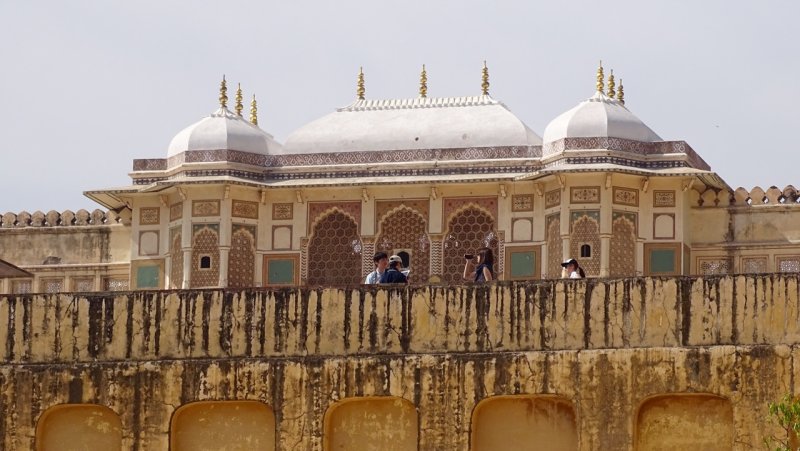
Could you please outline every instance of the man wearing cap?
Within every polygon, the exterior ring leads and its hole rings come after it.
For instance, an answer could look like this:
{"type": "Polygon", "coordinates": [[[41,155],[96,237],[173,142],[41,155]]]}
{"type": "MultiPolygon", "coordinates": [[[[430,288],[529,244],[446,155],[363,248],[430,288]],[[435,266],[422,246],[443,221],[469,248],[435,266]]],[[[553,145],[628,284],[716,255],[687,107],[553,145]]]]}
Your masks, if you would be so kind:
{"type": "Polygon", "coordinates": [[[561,266],[566,269],[566,273],[565,277],[572,279],[578,279],[585,278],[585,274],[582,268],[579,267],[578,263],[573,257],[562,262],[561,266]]]}
{"type": "Polygon", "coordinates": [[[388,255],[384,252],[376,252],[373,258],[376,270],[367,275],[364,284],[375,284],[380,283],[382,277],[385,272],[388,265],[388,255]]]}
{"type": "Polygon", "coordinates": [[[407,278],[401,271],[402,260],[400,256],[396,255],[392,255],[389,259],[389,266],[380,279],[380,283],[384,284],[403,283],[407,283],[407,278]]]}

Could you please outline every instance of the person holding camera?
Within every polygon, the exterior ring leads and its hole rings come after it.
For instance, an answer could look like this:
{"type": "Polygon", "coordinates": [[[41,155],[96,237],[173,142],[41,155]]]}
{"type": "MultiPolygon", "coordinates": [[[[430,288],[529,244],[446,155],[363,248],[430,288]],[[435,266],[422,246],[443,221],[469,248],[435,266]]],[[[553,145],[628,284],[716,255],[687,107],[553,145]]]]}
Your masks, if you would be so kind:
{"type": "Polygon", "coordinates": [[[475,256],[471,254],[465,254],[465,266],[463,275],[464,279],[473,281],[477,283],[488,282],[494,280],[493,265],[493,254],[491,249],[485,247],[478,250],[477,259],[477,267],[475,267],[475,256]]]}

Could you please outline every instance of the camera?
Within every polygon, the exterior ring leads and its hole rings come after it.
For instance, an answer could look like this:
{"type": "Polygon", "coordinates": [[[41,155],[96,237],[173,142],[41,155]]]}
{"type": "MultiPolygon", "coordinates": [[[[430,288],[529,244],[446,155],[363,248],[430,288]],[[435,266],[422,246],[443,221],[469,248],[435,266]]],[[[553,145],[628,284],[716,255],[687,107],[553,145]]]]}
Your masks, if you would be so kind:
{"type": "Polygon", "coordinates": [[[465,260],[472,260],[474,257],[474,255],[472,254],[465,254],[464,256],[465,260]]]}

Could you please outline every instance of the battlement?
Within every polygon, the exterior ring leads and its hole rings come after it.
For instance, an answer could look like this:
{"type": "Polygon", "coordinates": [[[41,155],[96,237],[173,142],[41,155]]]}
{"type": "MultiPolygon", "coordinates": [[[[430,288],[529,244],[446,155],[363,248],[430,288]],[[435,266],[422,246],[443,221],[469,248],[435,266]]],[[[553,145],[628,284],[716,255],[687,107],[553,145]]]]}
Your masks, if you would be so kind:
{"type": "Polygon", "coordinates": [[[70,210],[66,210],[62,212],[52,210],[46,213],[39,211],[35,211],[32,215],[26,211],[18,213],[7,212],[0,217],[0,227],[5,228],[40,227],[96,226],[117,224],[125,222],[124,218],[112,210],[104,211],[96,209],[91,212],[81,209],[76,212],[70,210]]]}
{"type": "Polygon", "coordinates": [[[732,206],[736,207],[763,206],[800,206],[800,192],[793,185],[788,185],[782,190],[773,185],[765,191],[760,187],[757,186],[750,190],[740,187],[733,192],[726,190],[717,190],[709,188],[702,192],[692,189],[690,193],[690,202],[692,207],[725,207],[732,206]]]}

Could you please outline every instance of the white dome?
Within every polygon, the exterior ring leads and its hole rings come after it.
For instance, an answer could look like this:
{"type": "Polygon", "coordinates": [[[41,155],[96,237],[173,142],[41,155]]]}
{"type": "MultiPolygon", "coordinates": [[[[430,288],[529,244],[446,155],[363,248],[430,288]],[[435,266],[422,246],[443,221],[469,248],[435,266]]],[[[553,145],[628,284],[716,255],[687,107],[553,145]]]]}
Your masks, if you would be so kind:
{"type": "Polygon", "coordinates": [[[339,109],[296,130],[287,138],[283,153],[292,154],[398,150],[541,145],[542,139],[501,103],[488,96],[473,96],[452,98],[427,98],[384,100],[359,100],[347,107],[339,109]]]}
{"type": "Polygon", "coordinates": [[[170,143],[168,150],[168,157],[187,151],[212,150],[233,150],[258,154],[270,154],[281,153],[281,145],[274,140],[272,136],[226,108],[222,107],[209,116],[185,128],[174,137],[170,143]]]}
{"type": "Polygon", "coordinates": [[[600,92],[596,92],[592,97],[580,103],[575,107],[565,112],[550,122],[544,132],[544,143],[551,143],[566,138],[590,138],[601,137],[618,138],[644,142],[650,142],[663,141],[659,136],[626,108],[622,103],[600,92]]]}

